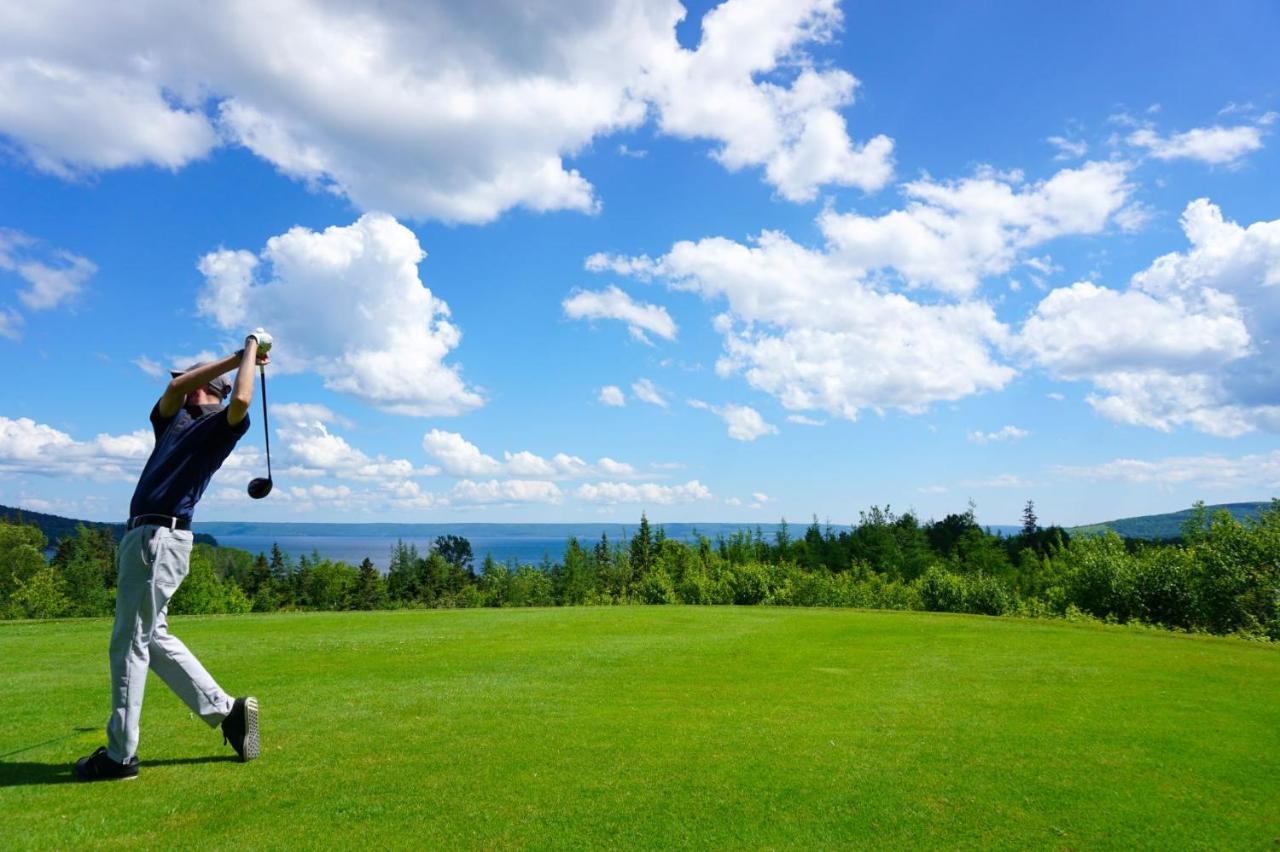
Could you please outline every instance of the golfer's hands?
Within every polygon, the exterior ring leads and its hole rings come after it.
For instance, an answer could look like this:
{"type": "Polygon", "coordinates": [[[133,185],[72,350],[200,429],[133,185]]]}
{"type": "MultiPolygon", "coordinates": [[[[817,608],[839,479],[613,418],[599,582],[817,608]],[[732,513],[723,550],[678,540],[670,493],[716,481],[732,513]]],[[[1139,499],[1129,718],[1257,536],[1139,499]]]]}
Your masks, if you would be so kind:
{"type": "Polygon", "coordinates": [[[248,340],[253,340],[257,342],[256,357],[256,363],[259,365],[264,365],[270,362],[269,353],[273,344],[273,337],[261,327],[259,327],[248,334],[245,339],[247,344],[248,340]]]}
{"type": "Polygon", "coordinates": [[[260,326],[249,333],[245,338],[246,342],[251,339],[256,340],[258,353],[263,354],[269,352],[272,347],[273,341],[273,337],[260,326]]]}

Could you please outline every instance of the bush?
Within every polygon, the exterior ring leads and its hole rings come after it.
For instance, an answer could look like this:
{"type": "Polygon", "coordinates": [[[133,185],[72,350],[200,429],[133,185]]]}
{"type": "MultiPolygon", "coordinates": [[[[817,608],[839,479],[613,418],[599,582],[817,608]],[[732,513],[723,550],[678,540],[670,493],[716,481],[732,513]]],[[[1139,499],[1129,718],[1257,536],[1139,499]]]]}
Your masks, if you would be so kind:
{"type": "Polygon", "coordinates": [[[254,601],[248,597],[235,581],[229,581],[225,588],[225,612],[233,614],[243,614],[253,611],[254,601]]]}
{"type": "Polygon", "coordinates": [[[1203,622],[1199,610],[1199,572],[1193,555],[1181,547],[1159,547],[1143,550],[1132,559],[1130,609],[1133,616],[1144,622],[1178,628],[1189,629],[1203,622]]]}
{"type": "Polygon", "coordinates": [[[765,567],[756,562],[748,562],[732,567],[729,579],[729,585],[732,592],[732,603],[739,605],[754,605],[763,602],[770,592],[769,574],[765,567]]]}
{"type": "Polygon", "coordinates": [[[22,585],[10,595],[8,603],[8,613],[6,617],[38,619],[54,618],[67,614],[72,606],[65,592],[66,585],[56,570],[51,567],[43,567],[31,574],[22,585]]]}
{"type": "Polygon", "coordinates": [[[16,524],[0,521],[0,608],[38,572],[46,567],[43,551],[47,543],[44,534],[34,525],[16,524]]]}
{"type": "Polygon", "coordinates": [[[981,573],[964,579],[964,611],[968,613],[990,615],[1002,615],[1013,609],[1013,597],[1003,583],[993,577],[981,573]]]}
{"type": "Polygon", "coordinates": [[[190,554],[188,574],[171,599],[168,610],[174,614],[210,614],[226,612],[226,594],[213,568],[208,545],[197,544],[190,554]]]}
{"type": "Polygon", "coordinates": [[[1113,617],[1122,621],[1130,618],[1133,596],[1130,557],[1121,538],[1113,532],[1095,536],[1082,536],[1075,539],[1062,551],[1066,575],[1067,601],[1081,610],[1098,618],[1113,617]]]}
{"type": "Polygon", "coordinates": [[[937,612],[965,612],[965,585],[962,577],[950,573],[936,565],[930,567],[918,581],[918,589],[922,605],[925,610],[937,612]]]}
{"type": "Polygon", "coordinates": [[[670,604],[679,602],[670,578],[663,569],[649,573],[642,581],[637,591],[637,595],[640,601],[646,604],[670,604]]]}

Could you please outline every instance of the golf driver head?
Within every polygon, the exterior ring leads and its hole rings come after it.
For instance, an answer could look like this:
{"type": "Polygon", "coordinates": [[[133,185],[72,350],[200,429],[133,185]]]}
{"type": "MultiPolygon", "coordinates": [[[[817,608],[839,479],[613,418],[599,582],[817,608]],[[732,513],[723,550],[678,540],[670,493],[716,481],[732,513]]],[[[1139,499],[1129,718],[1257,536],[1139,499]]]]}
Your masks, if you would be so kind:
{"type": "Polygon", "coordinates": [[[261,499],[267,496],[271,491],[273,487],[273,481],[269,478],[255,478],[248,484],[247,489],[248,495],[254,499],[261,499]]]}

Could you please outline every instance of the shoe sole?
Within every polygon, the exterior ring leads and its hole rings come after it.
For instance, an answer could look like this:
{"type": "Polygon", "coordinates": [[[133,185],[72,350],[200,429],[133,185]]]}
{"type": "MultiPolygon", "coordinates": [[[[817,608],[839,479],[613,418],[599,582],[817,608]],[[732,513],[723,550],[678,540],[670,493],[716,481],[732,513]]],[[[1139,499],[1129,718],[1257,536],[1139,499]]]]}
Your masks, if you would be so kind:
{"type": "Polygon", "coordinates": [[[84,783],[91,783],[103,781],[109,782],[128,781],[136,780],[138,777],[138,773],[125,775],[85,776],[73,768],[73,774],[77,782],[84,783]]]}
{"type": "Polygon", "coordinates": [[[246,730],[244,744],[244,751],[242,760],[246,762],[256,759],[260,756],[261,751],[259,727],[259,715],[257,698],[249,697],[245,700],[246,730]]]}

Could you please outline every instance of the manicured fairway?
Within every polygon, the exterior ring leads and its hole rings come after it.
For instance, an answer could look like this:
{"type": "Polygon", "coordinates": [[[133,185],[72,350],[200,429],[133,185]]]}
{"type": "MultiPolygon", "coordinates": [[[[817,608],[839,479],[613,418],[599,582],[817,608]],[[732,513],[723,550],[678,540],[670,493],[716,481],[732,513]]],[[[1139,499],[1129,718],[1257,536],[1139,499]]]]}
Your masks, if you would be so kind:
{"type": "Polygon", "coordinates": [[[229,751],[152,676],[143,721],[142,776],[132,783],[71,784],[67,763],[101,743],[106,710],[106,621],[0,624],[0,847],[159,846],[210,849],[266,847],[777,847],[894,846],[1085,848],[1274,848],[1280,841],[1280,649],[1232,641],[1013,619],[823,610],[635,607],[173,618],[173,626],[231,692],[257,694],[264,713],[264,757],[248,766],[225,759],[229,751]]]}

